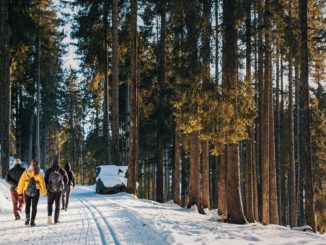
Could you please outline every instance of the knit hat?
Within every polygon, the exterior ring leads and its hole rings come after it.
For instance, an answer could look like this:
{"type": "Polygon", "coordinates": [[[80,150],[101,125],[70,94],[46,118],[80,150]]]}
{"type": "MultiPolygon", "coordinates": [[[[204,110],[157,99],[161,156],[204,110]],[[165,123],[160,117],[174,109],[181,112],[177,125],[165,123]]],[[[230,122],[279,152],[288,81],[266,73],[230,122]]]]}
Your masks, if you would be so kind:
{"type": "Polygon", "coordinates": [[[22,163],[20,159],[15,159],[14,162],[14,164],[18,164],[21,165],[22,163]]]}

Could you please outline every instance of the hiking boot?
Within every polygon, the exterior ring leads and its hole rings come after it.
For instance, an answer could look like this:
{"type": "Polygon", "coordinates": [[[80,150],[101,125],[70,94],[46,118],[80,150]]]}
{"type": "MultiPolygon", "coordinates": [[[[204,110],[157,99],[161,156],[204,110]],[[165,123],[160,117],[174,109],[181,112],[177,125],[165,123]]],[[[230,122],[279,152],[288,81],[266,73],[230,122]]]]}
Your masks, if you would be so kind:
{"type": "Polygon", "coordinates": [[[56,221],[53,223],[57,224],[61,222],[59,220],[54,220],[56,221]]]}
{"type": "Polygon", "coordinates": [[[30,219],[28,218],[26,218],[25,224],[26,226],[30,224],[30,219]]]}
{"type": "Polygon", "coordinates": [[[48,223],[49,225],[53,224],[52,221],[52,217],[50,216],[48,216],[48,223]]]}
{"type": "Polygon", "coordinates": [[[31,220],[30,226],[33,227],[37,226],[36,225],[34,220],[31,220]]]}
{"type": "Polygon", "coordinates": [[[19,213],[17,211],[15,214],[15,220],[20,220],[21,218],[19,213]]]}

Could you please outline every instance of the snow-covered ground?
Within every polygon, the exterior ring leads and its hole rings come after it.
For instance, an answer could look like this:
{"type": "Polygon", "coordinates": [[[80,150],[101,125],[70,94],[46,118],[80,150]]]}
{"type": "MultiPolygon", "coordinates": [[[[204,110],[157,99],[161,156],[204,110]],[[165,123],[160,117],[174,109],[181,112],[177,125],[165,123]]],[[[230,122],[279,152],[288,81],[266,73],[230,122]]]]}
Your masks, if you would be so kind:
{"type": "Polygon", "coordinates": [[[36,222],[36,228],[25,227],[23,220],[15,222],[11,210],[11,204],[9,198],[8,186],[0,178],[0,244],[80,244],[152,244],[156,245],[167,244],[185,244],[189,245],[196,244],[265,244],[313,244],[326,245],[326,236],[323,235],[290,230],[284,227],[272,225],[268,226],[263,226],[259,224],[235,225],[216,222],[217,217],[213,213],[206,215],[200,215],[194,210],[183,209],[173,204],[159,204],[152,201],[138,199],[134,196],[124,193],[103,196],[95,193],[93,187],[84,187],[78,186],[73,193],[68,212],[61,212],[60,219],[61,223],[57,225],[47,225],[46,198],[41,197],[36,222]]]}

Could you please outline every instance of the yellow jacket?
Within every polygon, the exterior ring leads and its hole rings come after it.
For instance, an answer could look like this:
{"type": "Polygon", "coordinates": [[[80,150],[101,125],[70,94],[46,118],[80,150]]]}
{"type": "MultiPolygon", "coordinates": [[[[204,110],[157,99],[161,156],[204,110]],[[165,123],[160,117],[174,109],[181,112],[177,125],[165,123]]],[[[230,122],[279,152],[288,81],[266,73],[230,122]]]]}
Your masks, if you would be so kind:
{"type": "Polygon", "coordinates": [[[34,171],[30,172],[29,173],[26,169],[22,175],[20,179],[18,184],[17,189],[18,194],[23,194],[26,190],[28,186],[29,182],[32,177],[34,177],[36,184],[36,189],[40,190],[40,192],[44,197],[47,193],[45,182],[43,176],[41,172],[39,174],[35,175],[34,171]]]}

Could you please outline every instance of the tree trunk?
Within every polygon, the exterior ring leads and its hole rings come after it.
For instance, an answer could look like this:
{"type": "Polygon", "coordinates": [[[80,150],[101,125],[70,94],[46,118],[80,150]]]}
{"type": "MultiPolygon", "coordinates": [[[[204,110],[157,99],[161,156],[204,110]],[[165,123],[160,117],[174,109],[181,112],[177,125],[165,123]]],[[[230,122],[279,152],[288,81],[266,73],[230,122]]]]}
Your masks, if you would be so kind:
{"type": "MultiPolygon", "coordinates": [[[[263,99],[263,104],[261,110],[261,115],[262,119],[261,130],[262,137],[261,148],[261,153],[262,161],[261,172],[262,208],[262,223],[265,225],[270,224],[269,203],[270,196],[269,191],[269,172],[270,158],[269,151],[269,137],[270,132],[269,127],[270,127],[269,123],[270,101],[269,93],[270,85],[270,41],[270,23],[269,16],[264,15],[265,35],[265,48],[264,71],[263,99]]],[[[269,0],[266,0],[265,10],[267,13],[270,9],[269,0]]]]}
{"type": "Polygon", "coordinates": [[[156,199],[159,203],[164,201],[163,185],[163,169],[164,147],[165,121],[164,112],[164,105],[165,87],[166,73],[165,75],[166,63],[166,42],[165,38],[166,28],[166,7],[163,1],[160,5],[161,28],[160,32],[159,55],[159,72],[158,76],[159,88],[159,113],[157,125],[158,149],[157,170],[156,199]]]}
{"type": "Polygon", "coordinates": [[[282,198],[281,200],[282,195],[281,182],[281,178],[280,149],[280,145],[281,139],[280,134],[281,130],[280,111],[280,54],[279,49],[277,46],[276,61],[276,118],[276,126],[275,147],[276,166],[277,176],[277,181],[278,199],[279,215],[280,223],[282,223],[282,198]]]}
{"type": "Polygon", "coordinates": [[[173,191],[173,198],[175,203],[179,205],[181,204],[180,201],[180,135],[176,125],[175,136],[175,147],[174,166],[173,191]]]}
{"type": "Polygon", "coordinates": [[[108,10],[109,6],[107,1],[105,1],[104,11],[103,15],[104,29],[104,60],[105,58],[103,71],[104,73],[104,114],[103,129],[103,133],[105,145],[105,160],[107,163],[111,163],[110,141],[109,126],[109,97],[108,70],[108,19],[108,10]]]}
{"type": "Polygon", "coordinates": [[[307,0],[300,0],[300,15],[301,45],[300,52],[301,56],[300,77],[301,82],[300,85],[300,98],[301,130],[300,130],[302,139],[301,137],[302,149],[300,150],[301,154],[300,160],[304,163],[302,163],[304,167],[305,173],[304,179],[305,199],[305,211],[307,224],[312,227],[313,230],[316,231],[315,209],[314,202],[313,180],[312,167],[311,139],[310,129],[311,119],[309,108],[309,75],[308,52],[308,48],[307,19],[307,0]]]}
{"type": "Polygon", "coordinates": [[[239,144],[226,145],[227,151],[227,159],[226,157],[227,163],[227,200],[228,216],[227,220],[231,223],[242,224],[246,222],[244,215],[241,197],[240,182],[240,177],[239,154],[239,144]]]}
{"type": "MultiPolygon", "coordinates": [[[[223,75],[223,81],[225,89],[228,93],[232,93],[232,89],[236,89],[238,76],[237,73],[237,42],[236,19],[235,13],[236,5],[236,0],[223,0],[223,9],[224,37],[222,53],[223,61],[222,71],[223,75]]],[[[227,207],[228,211],[227,220],[232,223],[245,223],[246,221],[244,217],[240,187],[240,173],[239,150],[239,144],[231,144],[226,146],[227,156],[226,160],[227,162],[227,207]]],[[[236,105],[236,99],[230,101],[236,105]]]]}
{"type": "Polygon", "coordinates": [[[10,70],[10,63],[11,57],[9,44],[10,34],[10,28],[8,24],[8,14],[7,1],[1,1],[0,4],[0,75],[0,89],[1,93],[0,102],[0,149],[1,173],[3,178],[5,177],[9,168],[9,160],[10,148],[9,139],[10,131],[11,97],[11,93],[10,70]]]}
{"type": "Polygon", "coordinates": [[[130,193],[136,194],[137,190],[136,189],[137,170],[138,156],[138,141],[137,137],[138,127],[138,76],[137,78],[138,72],[138,55],[137,32],[137,0],[131,0],[131,111],[130,132],[131,136],[130,141],[129,162],[128,167],[128,181],[127,186],[130,193]]]}
{"type": "Polygon", "coordinates": [[[219,83],[219,73],[218,75],[219,69],[218,70],[219,63],[219,25],[218,27],[219,19],[218,21],[219,15],[219,0],[215,0],[215,82],[217,86],[219,83]]]}
{"type": "Polygon", "coordinates": [[[269,158],[270,162],[269,169],[269,185],[270,201],[269,206],[270,210],[270,223],[275,224],[279,224],[279,214],[278,201],[277,178],[276,164],[275,155],[275,131],[274,122],[273,89],[273,85],[271,75],[272,64],[271,63],[271,56],[269,61],[270,65],[269,67],[270,71],[270,77],[269,100],[269,109],[270,107],[269,114],[269,158]]]}
{"type": "MultiPolygon", "coordinates": [[[[250,127],[248,127],[248,134],[249,138],[246,142],[246,171],[245,175],[246,183],[246,217],[249,222],[254,222],[254,216],[253,193],[253,169],[254,163],[253,165],[254,155],[253,149],[254,139],[254,130],[253,125],[250,127]]],[[[252,49],[251,44],[251,1],[247,0],[245,3],[246,17],[246,22],[245,20],[246,28],[246,81],[250,83],[251,77],[251,53],[252,49]]]]}
{"type": "MultiPolygon", "coordinates": [[[[211,25],[210,21],[211,13],[211,0],[204,0],[203,3],[203,24],[202,28],[203,32],[202,31],[203,45],[202,53],[203,71],[203,92],[205,93],[208,88],[210,81],[210,43],[211,25]]],[[[202,207],[210,209],[210,204],[209,171],[209,142],[205,140],[202,143],[202,186],[203,190],[202,197],[202,207]]]]}
{"type": "Polygon", "coordinates": [[[121,165],[120,158],[120,149],[119,130],[120,126],[119,125],[119,43],[118,39],[119,13],[119,0],[113,0],[112,3],[112,139],[113,137],[112,144],[112,161],[114,164],[121,165]]]}
{"type": "MultiPolygon", "coordinates": [[[[289,62],[289,107],[288,112],[289,110],[289,168],[288,175],[289,207],[289,223],[291,227],[296,227],[297,223],[296,200],[296,186],[295,175],[296,171],[295,167],[294,146],[294,126],[293,103],[293,92],[292,63],[292,50],[291,52],[292,47],[290,47],[288,58],[289,62]]],[[[289,10],[289,18],[291,22],[291,6],[291,4],[289,10]]],[[[289,25],[289,30],[291,27],[291,23],[289,25]]]]}
{"type": "Polygon", "coordinates": [[[197,131],[193,131],[190,135],[190,167],[189,188],[189,198],[187,206],[188,209],[194,205],[197,205],[198,210],[200,207],[200,156],[199,132],[197,131]]]}
{"type": "Polygon", "coordinates": [[[219,168],[218,188],[218,212],[221,216],[223,214],[225,219],[226,219],[228,215],[227,200],[227,174],[227,162],[226,160],[227,156],[227,152],[225,148],[223,155],[220,155],[219,168]]]}

